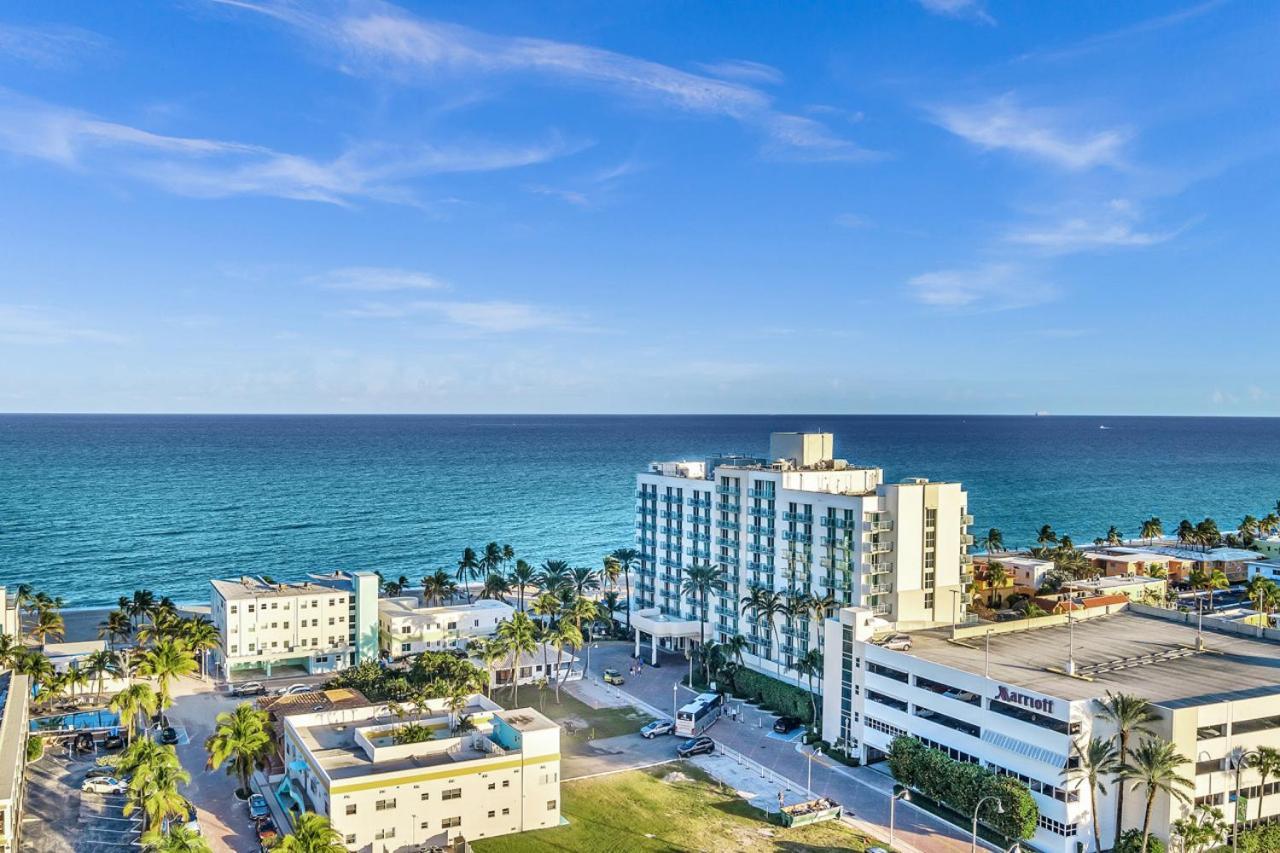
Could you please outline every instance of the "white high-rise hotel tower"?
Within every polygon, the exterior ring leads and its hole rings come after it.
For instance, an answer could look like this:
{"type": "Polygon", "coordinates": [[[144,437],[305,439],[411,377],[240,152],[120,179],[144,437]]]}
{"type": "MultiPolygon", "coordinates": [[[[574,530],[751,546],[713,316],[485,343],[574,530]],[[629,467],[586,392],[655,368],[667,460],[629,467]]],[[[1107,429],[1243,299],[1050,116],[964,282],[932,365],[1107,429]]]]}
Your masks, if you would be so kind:
{"type": "Polygon", "coordinates": [[[965,590],[972,572],[967,496],[959,483],[934,483],[918,478],[885,485],[882,469],[853,467],[833,456],[833,436],[828,433],[773,433],[768,459],[723,456],[701,461],[656,462],[637,477],[636,533],[640,557],[633,619],[638,653],[643,638],[658,646],[684,648],[704,630],[708,640],[722,642],[739,633],[750,641],[744,662],[756,670],[794,680],[793,664],[811,648],[822,649],[821,621],[840,607],[863,606],[902,629],[964,620],[965,590]],[[682,592],[686,574],[692,567],[716,565],[723,588],[708,596],[707,626],[699,626],[701,601],[682,592]],[[772,617],[742,604],[755,587],[776,593],[779,605],[827,599],[826,613],[779,607],[772,617]]]}

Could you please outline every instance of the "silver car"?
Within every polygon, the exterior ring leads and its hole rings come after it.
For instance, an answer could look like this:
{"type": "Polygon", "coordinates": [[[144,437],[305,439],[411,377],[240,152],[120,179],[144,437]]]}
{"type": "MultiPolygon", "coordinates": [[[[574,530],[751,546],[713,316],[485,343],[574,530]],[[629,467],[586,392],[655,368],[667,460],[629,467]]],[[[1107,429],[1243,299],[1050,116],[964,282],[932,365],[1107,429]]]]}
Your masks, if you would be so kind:
{"type": "Polygon", "coordinates": [[[896,634],[889,637],[882,645],[883,648],[896,651],[910,651],[912,647],[912,642],[910,636],[905,634],[896,634]]]}
{"type": "Polygon", "coordinates": [[[668,735],[674,733],[674,723],[666,718],[653,721],[646,725],[640,730],[640,734],[643,738],[652,739],[661,735],[668,735]]]}

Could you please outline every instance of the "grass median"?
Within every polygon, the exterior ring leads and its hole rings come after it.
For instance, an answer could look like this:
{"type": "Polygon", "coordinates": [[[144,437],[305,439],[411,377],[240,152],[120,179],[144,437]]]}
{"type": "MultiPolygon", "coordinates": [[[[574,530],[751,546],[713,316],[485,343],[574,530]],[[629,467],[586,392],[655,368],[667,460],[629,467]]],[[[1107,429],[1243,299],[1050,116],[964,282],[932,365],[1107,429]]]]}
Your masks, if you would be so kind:
{"type": "Polygon", "coordinates": [[[876,844],[837,820],[789,830],[771,822],[757,809],[688,763],[680,762],[660,767],[626,772],[602,778],[563,783],[562,788],[562,813],[568,825],[472,842],[476,853],[557,853],[567,851],[743,851],[747,853],[809,853],[820,850],[838,850],[859,853],[876,844]]]}

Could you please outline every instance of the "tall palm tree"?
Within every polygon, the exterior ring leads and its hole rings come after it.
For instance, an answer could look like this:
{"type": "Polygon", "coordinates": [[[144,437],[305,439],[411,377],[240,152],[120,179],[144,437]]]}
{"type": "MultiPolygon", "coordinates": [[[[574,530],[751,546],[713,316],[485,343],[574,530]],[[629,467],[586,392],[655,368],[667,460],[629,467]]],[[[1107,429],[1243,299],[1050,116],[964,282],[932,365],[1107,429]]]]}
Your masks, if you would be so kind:
{"type": "Polygon", "coordinates": [[[1257,748],[1257,754],[1253,757],[1252,766],[1258,771],[1259,779],[1258,820],[1262,819],[1263,802],[1265,795],[1268,779],[1280,776],[1280,749],[1269,746],[1262,746],[1257,748]]]}
{"type": "Polygon", "coordinates": [[[710,675],[703,649],[706,643],[705,626],[709,616],[709,594],[721,585],[719,567],[708,565],[689,567],[684,573],[681,592],[685,597],[694,597],[698,600],[700,610],[698,651],[701,665],[704,670],[704,681],[710,681],[710,675]]]}
{"type": "Polygon", "coordinates": [[[1102,853],[1102,848],[1100,817],[1097,805],[1098,794],[1107,795],[1106,780],[1117,775],[1121,767],[1115,745],[1111,740],[1095,737],[1082,747],[1081,741],[1073,741],[1073,747],[1078,760],[1077,766],[1064,771],[1064,777],[1088,784],[1093,827],[1094,843],[1096,853],[1102,853]]]}
{"type": "Polygon", "coordinates": [[[159,709],[159,697],[147,683],[135,683],[126,687],[112,698],[108,707],[117,714],[125,726],[129,741],[133,743],[133,736],[139,716],[149,717],[159,709]]]}
{"type": "Polygon", "coordinates": [[[1195,542],[1201,546],[1202,550],[1206,551],[1216,546],[1220,543],[1222,538],[1217,524],[1212,518],[1206,518],[1195,525],[1195,542]]]}
{"type": "Polygon", "coordinates": [[[1229,588],[1230,582],[1226,575],[1220,570],[1204,571],[1198,566],[1192,572],[1188,579],[1192,588],[1208,591],[1208,608],[1211,613],[1214,607],[1213,596],[1215,591],[1229,588]]]}
{"type": "Polygon", "coordinates": [[[331,827],[329,819],[311,812],[306,812],[295,821],[293,832],[285,836],[271,849],[280,853],[347,853],[339,833],[331,827]]]}
{"type": "Polygon", "coordinates": [[[112,649],[117,641],[126,641],[132,636],[133,626],[127,613],[119,609],[108,612],[107,616],[98,626],[98,638],[107,640],[112,649]]]}
{"type": "Polygon", "coordinates": [[[268,728],[268,715],[247,702],[239,704],[233,712],[223,712],[217,715],[213,732],[206,741],[205,746],[208,756],[207,769],[214,770],[226,764],[227,774],[236,776],[240,784],[239,791],[247,795],[249,791],[249,779],[256,763],[265,758],[271,750],[271,740],[268,728]]]}
{"type": "Polygon", "coordinates": [[[1186,546],[1194,543],[1196,539],[1196,528],[1189,520],[1184,518],[1180,521],[1176,531],[1176,535],[1178,542],[1182,545],[1186,546]]]}
{"type": "Polygon", "coordinates": [[[519,660],[522,655],[535,653],[538,647],[536,626],[525,613],[517,611],[510,618],[499,623],[496,633],[497,638],[506,646],[511,663],[512,679],[512,701],[518,707],[519,660]]]}
{"type": "Polygon", "coordinates": [[[992,561],[987,564],[986,577],[988,588],[994,592],[998,589],[1002,588],[1009,576],[1006,568],[1003,563],[996,561],[992,561]]]}
{"type": "Polygon", "coordinates": [[[1036,540],[1042,547],[1046,547],[1051,544],[1056,544],[1059,540],[1057,535],[1050,525],[1044,524],[1038,531],[1036,540]]]}
{"type": "Polygon", "coordinates": [[[999,553],[1004,550],[1004,541],[1002,532],[999,528],[991,527],[983,538],[982,543],[985,549],[988,554],[999,553]]]}
{"type": "Polygon", "coordinates": [[[600,589],[600,572],[588,567],[575,567],[570,570],[570,577],[573,588],[577,596],[582,597],[587,593],[600,589]]]}
{"type": "Polygon", "coordinates": [[[546,560],[541,567],[537,583],[544,591],[559,594],[570,584],[570,568],[567,562],[562,560],[546,560]]]}
{"type": "Polygon", "coordinates": [[[1180,774],[1179,769],[1190,760],[1176,751],[1175,744],[1156,737],[1147,737],[1129,752],[1129,761],[1121,770],[1122,778],[1129,781],[1131,791],[1145,790],[1145,806],[1140,853],[1146,853],[1150,835],[1150,823],[1156,794],[1163,793],[1183,803],[1191,803],[1191,797],[1182,789],[1195,787],[1192,782],[1180,774]]]}
{"type": "Polygon", "coordinates": [[[486,673],[485,691],[486,695],[491,697],[492,693],[493,672],[494,666],[507,657],[508,650],[503,642],[496,638],[476,641],[475,653],[484,666],[486,673]]]}
{"type": "Polygon", "coordinates": [[[202,615],[198,615],[181,621],[178,636],[199,659],[199,671],[202,678],[206,675],[208,653],[218,650],[221,646],[221,641],[218,629],[209,618],[202,615]]]}
{"type": "Polygon", "coordinates": [[[194,830],[189,828],[184,824],[173,824],[166,832],[158,829],[152,830],[143,835],[140,840],[145,850],[151,853],[211,853],[211,848],[208,841],[194,830]]]}
{"type": "Polygon", "coordinates": [[[61,639],[65,636],[65,623],[60,613],[55,609],[41,609],[36,612],[35,621],[30,631],[30,636],[38,641],[42,649],[50,638],[61,639]]]}
{"type": "Polygon", "coordinates": [[[121,607],[132,617],[135,628],[145,619],[149,619],[154,613],[157,602],[155,595],[150,590],[140,589],[134,591],[131,598],[121,598],[121,607]]]}
{"type": "Polygon", "coordinates": [[[544,624],[553,624],[559,616],[563,608],[563,603],[557,595],[548,591],[541,594],[535,598],[529,609],[534,615],[540,617],[544,624]]]}
{"type": "Polygon", "coordinates": [[[524,606],[526,589],[533,587],[537,571],[533,566],[522,559],[518,559],[511,573],[510,578],[512,585],[517,590],[518,604],[518,609],[523,610],[524,606]]]}
{"type": "Polygon", "coordinates": [[[480,599],[489,599],[506,602],[506,595],[511,592],[511,584],[505,575],[495,571],[488,574],[479,596],[480,599]]]}
{"type": "Polygon", "coordinates": [[[171,704],[170,683],[180,677],[189,676],[198,669],[194,655],[182,640],[165,638],[160,640],[151,648],[143,652],[140,656],[137,672],[142,677],[155,680],[161,709],[169,708],[171,704]]]}
{"type": "Polygon", "coordinates": [[[126,801],[122,813],[127,817],[136,809],[140,808],[146,817],[146,823],[149,828],[161,827],[169,818],[189,818],[188,801],[180,792],[179,787],[190,782],[190,774],[175,760],[167,761],[137,768],[130,782],[126,801]]]}
{"type": "MultiPolygon", "coordinates": [[[[1123,776],[1127,765],[1130,742],[1135,733],[1151,737],[1154,733],[1150,726],[1157,718],[1149,702],[1145,699],[1135,695],[1120,693],[1114,694],[1108,691],[1104,699],[1099,701],[1100,706],[1098,716],[1116,727],[1115,743],[1118,762],[1117,775],[1123,776]]],[[[1116,810],[1114,846],[1118,846],[1123,829],[1124,785],[1118,785],[1116,792],[1116,810]]]]}
{"type": "Polygon", "coordinates": [[[35,684],[43,690],[54,682],[56,673],[50,661],[38,650],[22,647],[14,655],[12,666],[15,672],[27,676],[35,684]]]}
{"type": "Polygon", "coordinates": [[[811,721],[815,729],[820,731],[819,718],[819,711],[817,703],[817,695],[814,690],[814,677],[821,674],[823,667],[823,655],[817,648],[810,648],[796,661],[794,667],[798,675],[806,677],[809,685],[808,695],[811,703],[811,721]]]}
{"type": "Polygon", "coordinates": [[[1105,542],[1110,545],[1120,545],[1123,541],[1123,536],[1116,526],[1112,525],[1109,528],[1104,538],[1105,542]]]}
{"type": "Polygon", "coordinates": [[[441,604],[445,598],[450,597],[456,592],[457,586],[453,579],[443,569],[437,569],[435,572],[422,578],[424,602],[429,606],[433,604],[441,604]]]}
{"type": "Polygon", "coordinates": [[[622,570],[620,562],[611,554],[604,556],[602,563],[601,574],[606,589],[615,589],[622,570]]]}
{"type": "Polygon", "coordinates": [[[500,544],[492,541],[485,545],[481,556],[479,560],[479,568],[480,572],[486,575],[496,573],[501,569],[503,561],[503,552],[500,544]]]}
{"type": "Polygon", "coordinates": [[[1140,533],[1141,538],[1145,539],[1149,544],[1163,535],[1163,526],[1161,520],[1154,516],[1142,522],[1140,533]]]}
{"type": "Polygon", "coordinates": [[[557,650],[556,665],[551,678],[555,688],[555,699],[558,704],[560,700],[560,685],[563,681],[566,674],[562,673],[561,666],[565,647],[577,648],[583,645],[583,636],[580,630],[573,624],[564,619],[543,636],[543,641],[557,650]]]}
{"type": "Polygon", "coordinates": [[[469,605],[472,601],[469,582],[476,576],[481,565],[474,549],[467,547],[463,552],[461,559],[457,562],[457,571],[455,576],[460,587],[465,588],[469,605]]]}
{"type": "Polygon", "coordinates": [[[119,660],[114,652],[104,649],[91,652],[84,660],[82,667],[83,671],[92,679],[97,680],[96,698],[100,699],[102,694],[107,676],[114,676],[120,672],[119,660]]]}
{"type": "Polygon", "coordinates": [[[629,634],[631,629],[630,615],[632,599],[630,585],[630,579],[633,566],[640,558],[640,552],[633,548],[625,547],[614,550],[610,556],[617,560],[620,567],[625,589],[627,608],[626,626],[629,634]]]}
{"type": "Polygon", "coordinates": [[[20,656],[25,649],[22,643],[11,635],[6,633],[0,632],[0,670],[12,668],[14,663],[20,656]]]}
{"type": "Polygon", "coordinates": [[[1250,540],[1259,532],[1260,526],[1259,520],[1250,514],[1246,514],[1243,518],[1238,529],[1240,534],[1246,541],[1250,540]]]}

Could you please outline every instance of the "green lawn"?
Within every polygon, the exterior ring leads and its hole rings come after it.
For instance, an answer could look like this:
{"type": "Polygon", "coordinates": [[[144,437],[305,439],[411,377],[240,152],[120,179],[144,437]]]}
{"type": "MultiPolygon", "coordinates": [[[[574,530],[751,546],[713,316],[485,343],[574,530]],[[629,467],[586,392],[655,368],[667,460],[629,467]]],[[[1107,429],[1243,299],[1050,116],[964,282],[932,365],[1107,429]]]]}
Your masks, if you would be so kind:
{"type": "Polygon", "coordinates": [[[765,821],[759,810],[720,788],[713,780],[687,763],[679,762],[659,767],[621,773],[610,776],[564,783],[561,788],[566,826],[472,842],[477,853],[565,853],[569,851],[617,851],[743,851],[747,853],[811,853],[823,850],[861,852],[875,843],[836,820],[791,830],[765,821]]]}
{"type": "Polygon", "coordinates": [[[600,739],[634,733],[654,718],[632,707],[594,709],[562,690],[557,704],[552,691],[548,691],[544,701],[540,706],[534,703],[530,704],[541,709],[547,716],[558,722],[571,721],[578,725],[584,724],[581,730],[571,735],[567,730],[562,733],[563,744],[579,744],[591,739],[600,739]]]}

